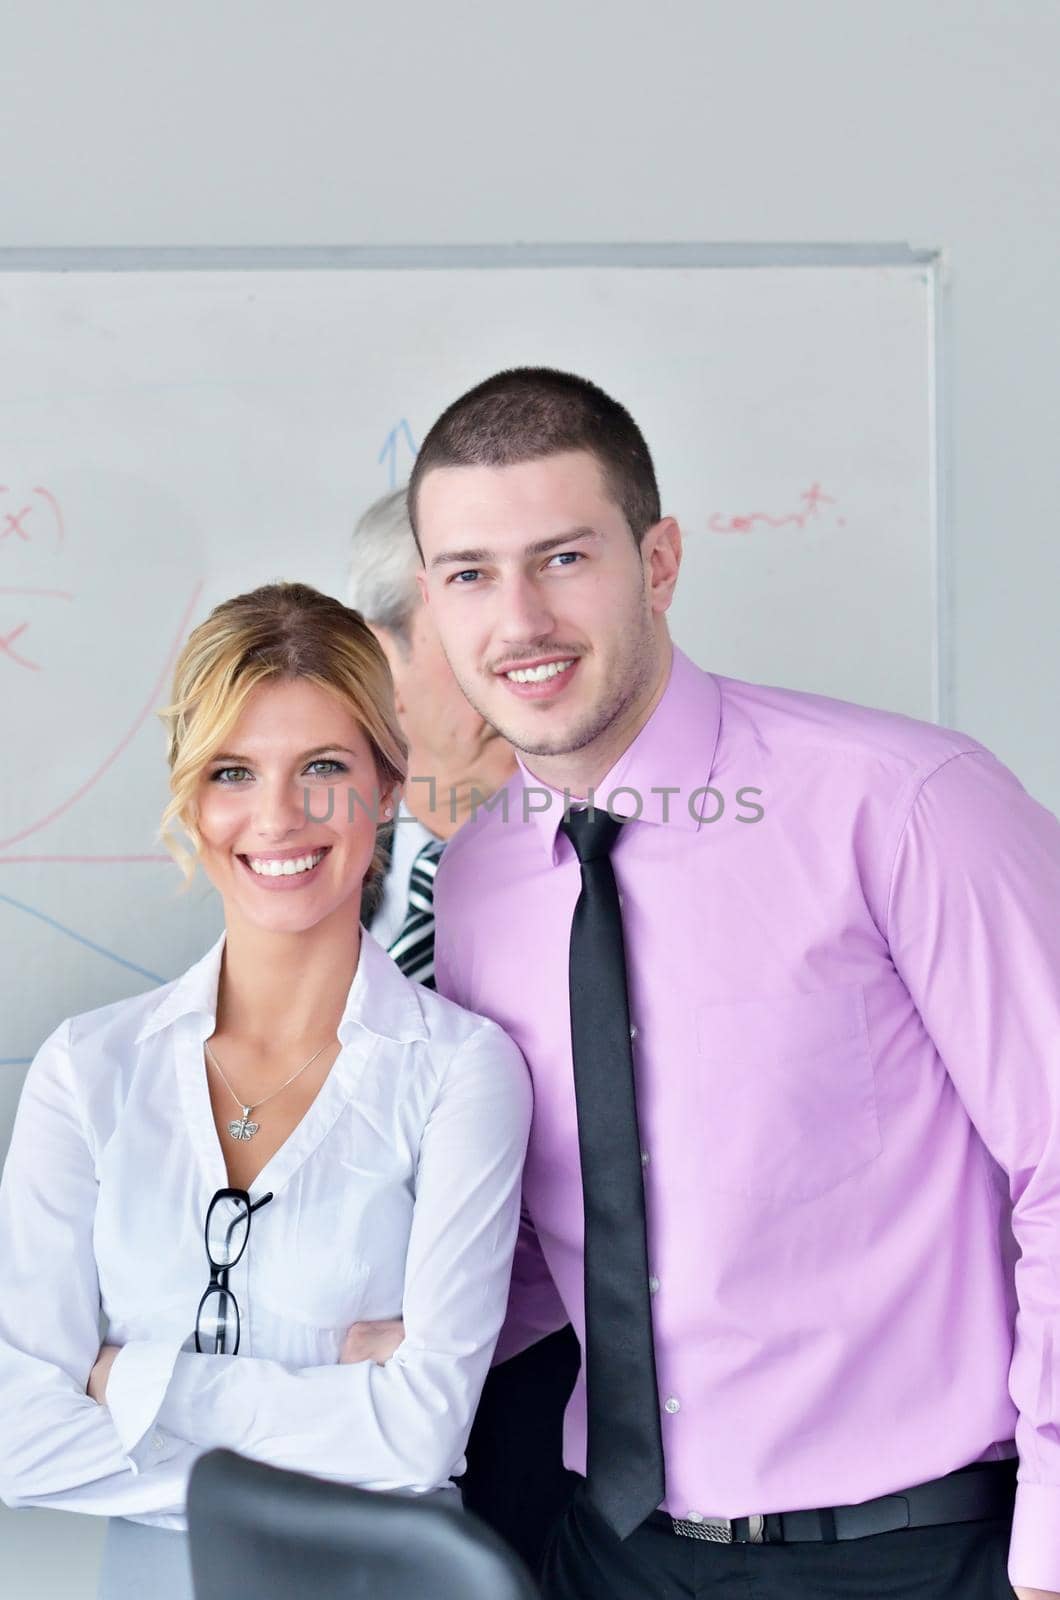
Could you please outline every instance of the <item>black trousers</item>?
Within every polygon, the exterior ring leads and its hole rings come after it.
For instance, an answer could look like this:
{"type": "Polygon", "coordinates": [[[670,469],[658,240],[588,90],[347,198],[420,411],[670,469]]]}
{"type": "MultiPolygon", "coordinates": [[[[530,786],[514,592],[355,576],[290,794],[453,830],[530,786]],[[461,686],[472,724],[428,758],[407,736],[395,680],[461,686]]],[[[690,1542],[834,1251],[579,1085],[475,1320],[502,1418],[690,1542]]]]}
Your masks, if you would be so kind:
{"type": "Polygon", "coordinates": [[[546,1553],[543,1585],[545,1600],[735,1600],[1013,1600],[1006,1570],[1011,1518],[907,1530],[829,1544],[724,1545],[686,1539],[647,1523],[620,1542],[578,1490],[546,1553]]]}
{"type": "Polygon", "coordinates": [[[539,1572],[546,1545],[581,1476],[565,1471],[562,1460],[562,1416],[579,1370],[580,1354],[577,1340],[570,1325],[490,1371],[467,1448],[467,1470],[462,1483],[465,1506],[476,1513],[506,1540],[534,1573],[539,1572]]]}

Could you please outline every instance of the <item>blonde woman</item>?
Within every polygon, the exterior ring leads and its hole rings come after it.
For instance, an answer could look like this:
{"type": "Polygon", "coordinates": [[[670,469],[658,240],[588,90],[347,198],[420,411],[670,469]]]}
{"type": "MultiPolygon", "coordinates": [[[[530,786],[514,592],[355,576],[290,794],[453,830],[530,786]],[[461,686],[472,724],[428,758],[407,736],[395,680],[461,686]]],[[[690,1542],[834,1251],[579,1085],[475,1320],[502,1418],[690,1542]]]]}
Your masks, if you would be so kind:
{"type": "Polygon", "coordinates": [[[182,1600],[191,1595],[183,1517],[188,1470],[202,1449],[224,1444],[265,1461],[377,1489],[438,1491],[461,1469],[465,1441],[505,1308],[531,1099],[523,1058],[499,1028],[405,979],[359,923],[361,893],[378,869],[378,829],[393,813],[405,763],[386,659],[358,614],[306,586],[281,583],[225,602],[192,634],[176,667],[172,705],[166,710],[172,797],[164,824],[179,824],[224,907],[225,934],[186,974],[159,989],[65,1021],[43,1045],[28,1074],[0,1192],[0,1491],[9,1506],[45,1505],[110,1516],[101,1593],[108,1600],[182,1600]],[[376,1364],[358,1324],[403,1317],[405,1336],[390,1360],[376,1364]]]}

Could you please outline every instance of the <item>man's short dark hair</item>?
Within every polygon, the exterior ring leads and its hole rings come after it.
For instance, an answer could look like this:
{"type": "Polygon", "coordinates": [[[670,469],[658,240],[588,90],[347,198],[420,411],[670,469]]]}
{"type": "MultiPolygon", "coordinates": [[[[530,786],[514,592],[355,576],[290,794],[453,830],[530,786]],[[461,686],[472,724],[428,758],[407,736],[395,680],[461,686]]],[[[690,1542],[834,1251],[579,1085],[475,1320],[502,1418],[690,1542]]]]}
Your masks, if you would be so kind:
{"type": "Polygon", "coordinates": [[[608,493],[622,511],[637,543],[661,517],[659,493],[651,455],[640,429],[626,409],[589,380],[553,369],[525,367],[502,371],[476,386],[451,404],[430,429],[416,458],[408,489],[409,516],[418,544],[417,507],[419,485],[430,470],[455,466],[506,466],[549,457],[562,452],[582,450],[597,458],[608,493]]]}

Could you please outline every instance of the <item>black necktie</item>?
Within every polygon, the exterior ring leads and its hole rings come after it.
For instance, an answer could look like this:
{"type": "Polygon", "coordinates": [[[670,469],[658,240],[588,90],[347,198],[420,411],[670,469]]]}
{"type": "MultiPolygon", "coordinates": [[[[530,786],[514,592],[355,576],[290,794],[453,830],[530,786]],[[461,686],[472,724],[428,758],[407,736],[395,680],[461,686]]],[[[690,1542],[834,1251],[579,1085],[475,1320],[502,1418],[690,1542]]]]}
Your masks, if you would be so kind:
{"type": "Polygon", "coordinates": [[[570,813],[561,824],[581,863],[582,886],[572,922],[569,972],[572,1044],[585,1221],[586,1374],[588,1419],[587,1493],[619,1537],[624,1538],[659,1506],[666,1492],[651,1317],[641,1148],[637,1118],[622,923],[618,894],[609,852],[622,824],[606,812],[592,809],[570,813]]]}

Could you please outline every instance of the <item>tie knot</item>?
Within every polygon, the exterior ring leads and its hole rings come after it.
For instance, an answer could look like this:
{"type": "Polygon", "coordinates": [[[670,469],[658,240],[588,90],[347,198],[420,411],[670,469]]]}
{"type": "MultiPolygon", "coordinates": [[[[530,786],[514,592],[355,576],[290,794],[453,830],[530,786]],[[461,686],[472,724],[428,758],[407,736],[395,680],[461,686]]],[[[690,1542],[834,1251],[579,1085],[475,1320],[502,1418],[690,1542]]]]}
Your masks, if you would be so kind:
{"type": "Polygon", "coordinates": [[[568,812],[560,824],[560,828],[570,840],[579,860],[582,864],[608,857],[613,844],[625,820],[602,809],[593,807],[586,809],[568,812]]]}

